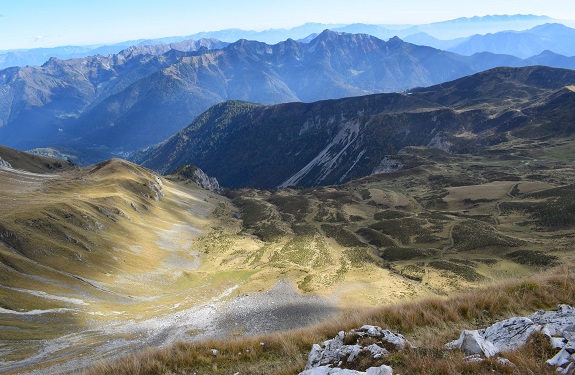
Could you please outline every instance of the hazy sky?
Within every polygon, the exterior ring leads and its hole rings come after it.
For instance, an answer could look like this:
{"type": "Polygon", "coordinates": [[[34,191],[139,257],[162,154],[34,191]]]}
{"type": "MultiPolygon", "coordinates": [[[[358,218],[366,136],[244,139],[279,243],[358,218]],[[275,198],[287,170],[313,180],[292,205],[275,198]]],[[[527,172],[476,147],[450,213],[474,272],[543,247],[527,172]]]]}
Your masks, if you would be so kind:
{"type": "Polygon", "coordinates": [[[561,19],[575,19],[575,0],[348,0],[148,0],[0,0],[0,50],[20,48],[32,48],[69,45],[82,45],[118,42],[135,39],[190,35],[198,32],[234,28],[261,30],[272,28],[289,28],[308,22],[332,23],[419,24],[477,15],[498,14],[528,14],[545,15],[561,19]]]}

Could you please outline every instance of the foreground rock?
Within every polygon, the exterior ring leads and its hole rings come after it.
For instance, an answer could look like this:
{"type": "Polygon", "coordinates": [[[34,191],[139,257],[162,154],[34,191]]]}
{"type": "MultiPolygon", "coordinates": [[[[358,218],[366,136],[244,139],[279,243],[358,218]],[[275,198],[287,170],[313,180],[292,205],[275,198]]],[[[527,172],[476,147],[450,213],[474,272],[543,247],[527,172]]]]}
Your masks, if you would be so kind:
{"type": "Polygon", "coordinates": [[[322,345],[314,344],[310,352],[305,370],[299,375],[321,375],[328,374],[351,375],[355,374],[384,375],[392,375],[392,368],[388,366],[384,365],[377,367],[370,367],[364,372],[339,368],[344,364],[351,365],[361,356],[369,356],[373,359],[380,359],[390,354],[390,350],[395,351],[400,351],[407,347],[414,347],[400,334],[395,334],[389,331],[376,326],[365,325],[358,329],[348,332],[340,331],[333,339],[325,341],[322,345]]]}
{"type": "Polygon", "coordinates": [[[559,305],[556,311],[539,311],[527,317],[516,317],[501,321],[485,329],[475,330],[464,330],[458,339],[445,345],[450,349],[460,349],[470,355],[481,355],[489,358],[503,352],[514,350],[524,345],[532,334],[538,332],[549,337],[552,345],[560,351],[552,358],[547,361],[548,365],[557,367],[557,374],[575,374],[575,308],[567,305],[559,305]]]}

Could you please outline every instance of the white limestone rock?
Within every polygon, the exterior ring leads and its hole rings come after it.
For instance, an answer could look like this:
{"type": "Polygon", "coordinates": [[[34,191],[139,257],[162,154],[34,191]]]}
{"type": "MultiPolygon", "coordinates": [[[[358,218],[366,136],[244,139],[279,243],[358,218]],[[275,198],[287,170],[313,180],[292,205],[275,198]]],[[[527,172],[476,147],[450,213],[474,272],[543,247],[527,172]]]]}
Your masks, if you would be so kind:
{"type": "Polygon", "coordinates": [[[561,349],[565,347],[568,341],[567,339],[560,337],[552,337],[550,338],[551,344],[555,349],[561,349]]]}
{"type": "Polygon", "coordinates": [[[378,338],[385,342],[395,345],[398,350],[400,350],[407,346],[413,348],[415,347],[401,334],[395,334],[388,330],[384,330],[379,327],[370,325],[364,325],[359,329],[354,332],[359,335],[366,334],[371,337],[378,338]]]}
{"type": "Polygon", "coordinates": [[[370,352],[371,356],[375,359],[380,358],[389,354],[389,353],[386,349],[381,347],[376,344],[372,344],[365,348],[365,349],[370,352]]]}
{"type": "Polygon", "coordinates": [[[322,351],[323,353],[321,346],[317,344],[313,344],[312,348],[308,356],[308,360],[305,369],[310,369],[319,366],[321,361],[322,355],[322,351]]]}
{"type": "Polygon", "coordinates": [[[495,348],[497,353],[516,349],[524,345],[532,334],[541,330],[541,326],[535,324],[531,319],[522,317],[512,318],[498,322],[481,332],[484,339],[492,344],[495,348]]]}
{"type": "Polygon", "coordinates": [[[463,331],[459,339],[446,344],[447,349],[458,348],[473,356],[468,357],[474,361],[481,356],[490,357],[502,352],[516,349],[526,343],[528,339],[533,333],[538,332],[549,337],[551,345],[555,348],[560,350],[555,356],[546,362],[550,366],[556,367],[557,373],[567,375],[575,375],[575,308],[568,305],[559,305],[555,311],[539,311],[527,317],[517,317],[498,322],[488,328],[474,331],[463,331]]]}
{"type": "Polygon", "coordinates": [[[547,311],[541,310],[527,317],[530,319],[536,324],[543,326],[549,330],[551,336],[558,336],[565,337],[569,340],[575,339],[575,308],[561,303],[555,311],[547,311]]]}
{"type": "Polygon", "coordinates": [[[548,365],[556,367],[562,367],[569,363],[570,358],[571,354],[566,350],[565,349],[561,349],[555,356],[547,361],[546,362],[548,365]]]}
{"type": "MultiPolygon", "coordinates": [[[[389,354],[388,350],[370,340],[371,344],[365,347],[360,345],[360,339],[356,344],[350,345],[343,344],[347,333],[341,330],[333,339],[327,340],[320,345],[314,343],[308,356],[308,360],[304,371],[299,375],[348,374],[391,375],[392,371],[391,367],[387,366],[372,367],[363,372],[352,370],[339,369],[344,358],[348,364],[355,361],[361,353],[369,353],[373,359],[377,359],[389,354]]],[[[394,345],[398,350],[402,350],[407,346],[413,347],[402,335],[393,333],[376,326],[366,325],[357,330],[351,330],[347,335],[352,335],[353,338],[369,337],[379,341],[377,343],[388,343],[394,345]]]]}
{"type": "Polygon", "coordinates": [[[446,348],[451,349],[460,349],[469,355],[483,355],[488,358],[493,356],[498,353],[497,348],[490,342],[485,340],[485,338],[481,335],[480,331],[474,330],[464,330],[460,335],[459,339],[446,344],[446,348]]]}
{"type": "Polygon", "coordinates": [[[305,370],[298,375],[394,375],[391,367],[384,365],[377,367],[370,367],[364,372],[353,370],[337,368],[333,368],[329,366],[322,366],[311,369],[305,370]]]}

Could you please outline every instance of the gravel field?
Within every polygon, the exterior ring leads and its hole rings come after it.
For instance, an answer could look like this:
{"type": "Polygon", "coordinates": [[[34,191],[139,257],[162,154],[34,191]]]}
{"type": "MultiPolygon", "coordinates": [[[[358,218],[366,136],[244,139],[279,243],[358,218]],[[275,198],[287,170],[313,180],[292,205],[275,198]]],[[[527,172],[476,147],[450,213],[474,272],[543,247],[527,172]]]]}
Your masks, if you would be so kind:
{"type": "Polygon", "coordinates": [[[178,342],[188,342],[214,338],[224,338],[230,335],[254,335],[302,327],[319,322],[335,315],[338,311],[335,304],[324,298],[313,296],[303,296],[297,293],[293,285],[285,281],[278,281],[274,288],[264,293],[242,296],[226,299],[237,287],[232,287],[206,304],[171,314],[138,322],[117,320],[113,325],[69,335],[52,340],[47,340],[43,343],[44,349],[40,354],[23,361],[0,366],[0,373],[11,371],[19,373],[37,375],[70,373],[87,367],[101,359],[109,360],[151,347],[162,347],[178,342]],[[29,371],[25,369],[31,366],[42,363],[45,359],[61,358],[65,364],[29,371]],[[90,350],[79,353],[78,349],[82,342],[94,342],[89,345],[90,350]]]}

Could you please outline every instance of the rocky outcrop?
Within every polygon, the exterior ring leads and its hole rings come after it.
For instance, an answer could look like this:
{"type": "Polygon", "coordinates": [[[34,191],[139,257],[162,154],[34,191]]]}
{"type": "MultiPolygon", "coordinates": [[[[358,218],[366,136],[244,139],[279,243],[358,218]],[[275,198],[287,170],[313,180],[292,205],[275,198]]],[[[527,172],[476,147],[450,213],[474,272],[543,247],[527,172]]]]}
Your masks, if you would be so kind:
{"type": "Polygon", "coordinates": [[[364,372],[353,370],[337,368],[332,368],[329,366],[322,366],[312,369],[303,371],[298,375],[330,375],[334,374],[339,375],[393,375],[391,367],[383,365],[379,367],[372,367],[368,369],[364,372]]]}
{"type": "Polygon", "coordinates": [[[575,308],[567,305],[559,305],[556,311],[539,311],[527,317],[516,317],[501,321],[485,329],[469,331],[465,330],[461,333],[460,338],[445,345],[450,349],[460,349],[474,358],[479,355],[489,358],[503,352],[510,351],[520,347],[525,344],[530,336],[535,332],[539,332],[549,337],[551,344],[560,351],[552,358],[547,361],[548,365],[556,367],[559,374],[575,374],[575,308]]]}
{"type": "Polygon", "coordinates": [[[386,157],[384,157],[381,161],[379,165],[373,170],[372,175],[383,173],[390,173],[395,172],[402,169],[403,165],[400,161],[386,157]]]}
{"type": "Polygon", "coordinates": [[[400,351],[407,347],[414,347],[400,334],[396,334],[376,326],[365,325],[358,329],[348,332],[340,331],[333,339],[325,341],[322,345],[314,344],[309,355],[305,370],[299,375],[348,374],[391,375],[392,371],[391,367],[384,365],[377,367],[370,367],[364,372],[354,370],[342,369],[342,364],[351,365],[360,356],[368,355],[372,358],[376,360],[386,356],[390,354],[389,350],[400,351]]]}
{"type": "Polygon", "coordinates": [[[12,166],[7,162],[0,157],[0,168],[12,168],[12,166]]]}
{"type": "Polygon", "coordinates": [[[193,182],[202,188],[213,192],[219,194],[222,190],[216,178],[208,176],[203,170],[194,165],[185,165],[180,167],[174,171],[169,173],[171,175],[175,175],[179,177],[193,182]]]}

